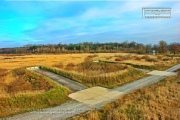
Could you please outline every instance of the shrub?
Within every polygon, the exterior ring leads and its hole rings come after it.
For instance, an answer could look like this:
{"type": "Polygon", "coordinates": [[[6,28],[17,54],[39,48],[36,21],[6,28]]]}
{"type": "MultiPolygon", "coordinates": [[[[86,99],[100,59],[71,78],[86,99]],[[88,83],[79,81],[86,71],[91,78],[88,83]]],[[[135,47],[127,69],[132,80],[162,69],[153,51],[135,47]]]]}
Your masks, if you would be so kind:
{"type": "Polygon", "coordinates": [[[125,64],[124,69],[128,69],[128,66],[126,65],[125,64]]]}
{"type": "Polygon", "coordinates": [[[146,60],[151,58],[147,55],[145,55],[141,57],[141,59],[145,59],[146,60]]]}
{"type": "Polygon", "coordinates": [[[116,58],[115,61],[122,61],[123,59],[119,57],[120,58],[116,58]]]}
{"type": "Polygon", "coordinates": [[[166,61],[170,61],[172,59],[170,58],[166,57],[168,58],[164,58],[161,60],[166,61]]]}

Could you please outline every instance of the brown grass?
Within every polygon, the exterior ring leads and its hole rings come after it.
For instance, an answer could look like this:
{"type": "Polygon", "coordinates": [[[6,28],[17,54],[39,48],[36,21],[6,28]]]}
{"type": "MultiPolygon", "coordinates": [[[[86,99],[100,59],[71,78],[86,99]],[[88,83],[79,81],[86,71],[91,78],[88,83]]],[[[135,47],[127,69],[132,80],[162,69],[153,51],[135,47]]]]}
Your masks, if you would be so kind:
{"type": "Polygon", "coordinates": [[[4,64],[1,65],[1,68],[7,69],[11,69],[11,70],[16,68],[28,66],[45,65],[52,66],[57,63],[63,63],[64,67],[65,66],[69,63],[72,63],[77,64],[83,62],[85,57],[91,54],[67,54],[51,55],[53,54],[49,55],[45,54],[43,55],[32,55],[16,56],[0,56],[0,62],[4,64]]]}
{"type": "Polygon", "coordinates": [[[16,94],[20,92],[22,93],[23,92],[25,93],[33,91],[40,91],[42,92],[50,90],[53,87],[48,83],[50,82],[46,81],[44,77],[40,76],[38,76],[32,72],[27,70],[23,68],[19,68],[8,72],[6,75],[7,76],[0,76],[0,83],[1,81],[0,88],[0,98],[3,97],[10,96],[16,94]]]}
{"type": "MultiPolygon", "coordinates": [[[[143,58],[147,56],[147,55],[142,55],[123,53],[99,53],[95,54],[88,53],[84,54],[55,54],[57,55],[50,54],[32,55],[23,55],[19,56],[13,55],[0,55],[0,63],[3,63],[0,68],[9,69],[13,69],[26,66],[34,66],[38,65],[53,66],[56,64],[62,63],[64,68],[67,64],[72,63],[76,64],[74,65],[81,63],[85,60],[94,60],[92,59],[99,60],[107,60],[108,57],[108,61],[115,61],[116,58],[121,57],[123,61],[122,62],[132,63],[142,65],[140,64],[147,65],[154,65],[154,63],[152,62],[147,61],[144,59],[142,59],[143,56],[143,58]],[[140,59],[141,57],[141,61],[140,59]]],[[[166,62],[173,61],[180,62],[179,60],[175,60],[177,59],[167,61],[167,56],[161,56],[162,60],[157,57],[161,55],[156,56],[148,55],[148,59],[149,58],[154,58],[160,60],[156,63],[162,63],[166,64],[166,62]],[[162,59],[165,58],[164,61],[162,59]]]]}
{"type": "Polygon", "coordinates": [[[120,61],[124,60],[120,57],[119,57],[114,60],[116,61],[120,61]]]}
{"type": "Polygon", "coordinates": [[[180,116],[180,103],[179,105],[180,97],[180,93],[179,95],[180,89],[180,70],[177,76],[169,77],[164,80],[151,86],[143,88],[140,90],[136,90],[133,92],[129,94],[123,96],[123,97],[112,103],[105,105],[102,109],[89,112],[85,114],[82,114],[80,117],[72,118],[74,120],[82,119],[85,120],[89,120],[94,114],[94,119],[109,120],[125,120],[130,119],[137,120],[141,119],[142,120],[152,120],[156,119],[171,120],[178,120],[180,116]]]}
{"type": "Polygon", "coordinates": [[[118,71],[110,73],[99,75],[92,76],[92,73],[91,75],[85,74],[87,75],[80,74],[76,72],[72,72],[64,70],[51,67],[43,66],[42,65],[42,69],[55,73],[70,79],[73,80],[77,81],[85,85],[90,87],[95,86],[100,86],[110,88],[120,85],[124,84],[131,81],[136,80],[145,76],[147,76],[144,72],[137,70],[131,67],[129,69],[127,66],[123,66],[122,68],[123,70],[118,71]]]}
{"type": "Polygon", "coordinates": [[[70,91],[63,87],[49,79],[36,73],[32,71],[27,70],[24,68],[18,68],[8,72],[8,74],[3,78],[5,79],[0,78],[1,83],[0,86],[0,117],[3,117],[24,112],[35,109],[40,108],[50,107],[61,104],[67,100],[67,95],[70,91]]]}

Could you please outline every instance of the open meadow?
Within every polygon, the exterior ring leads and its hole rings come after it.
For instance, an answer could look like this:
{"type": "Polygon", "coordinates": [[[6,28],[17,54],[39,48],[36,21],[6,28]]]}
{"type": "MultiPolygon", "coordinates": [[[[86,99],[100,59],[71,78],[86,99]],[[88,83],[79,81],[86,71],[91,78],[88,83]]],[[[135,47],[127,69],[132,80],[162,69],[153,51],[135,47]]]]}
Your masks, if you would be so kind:
{"type": "Polygon", "coordinates": [[[32,54],[28,55],[22,54],[18,55],[14,54],[6,55],[0,55],[0,62],[2,63],[0,67],[0,117],[2,117],[28,111],[34,109],[49,107],[58,105],[70,99],[67,97],[70,92],[68,89],[60,85],[46,77],[38,74],[33,71],[30,71],[24,68],[31,66],[42,66],[42,69],[47,70],[68,78],[79,82],[89,87],[96,86],[101,86],[109,88],[112,88],[123,84],[146,76],[145,72],[140,71],[135,68],[154,70],[152,69],[160,69],[158,70],[166,69],[176,64],[180,63],[180,59],[178,57],[174,57],[163,55],[158,55],[154,56],[150,55],[143,55],[124,53],[98,53],[94,54],[90,53],[86,53],[82,54],[32,54]],[[60,99],[53,99],[58,98],[60,99]]]}
{"type": "Polygon", "coordinates": [[[112,61],[119,61],[125,63],[129,63],[141,65],[149,65],[160,64],[164,64],[164,66],[168,64],[175,63],[180,61],[180,58],[176,58],[172,59],[172,57],[171,57],[160,55],[152,56],[154,55],[142,55],[127,53],[98,53],[94,54],[90,53],[86,53],[82,54],[41,54],[37,55],[33,54],[27,55],[19,54],[21,55],[12,54],[14,55],[0,55],[0,62],[2,63],[0,67],[1,68],[12,70],[12,69],[20,67],[33,66],[37,66],[41,65],[50,66],[56,65],[60,63],[63,64],[64,67],[66,67],[66,65],[72,63],[76,65],[77,64],[82,63],[86,58],[87,60],[89,55],[89,59],[99,60],[112,61]],[[90,57],[94,55],[96,56],[92,57],[90,57]]]}

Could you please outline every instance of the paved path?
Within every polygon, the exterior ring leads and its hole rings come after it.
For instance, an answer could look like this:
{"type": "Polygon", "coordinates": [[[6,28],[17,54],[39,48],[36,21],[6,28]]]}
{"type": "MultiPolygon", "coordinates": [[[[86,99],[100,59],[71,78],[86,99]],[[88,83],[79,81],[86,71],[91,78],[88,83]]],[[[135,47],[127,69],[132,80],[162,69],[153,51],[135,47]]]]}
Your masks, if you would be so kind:
{"type": "Polygon", "coordinates": [[[151,70],[142,69],[138,68],[134,68],[143,72],[146,72],[147,73],[151,71],[151,70]]]}
{"type": "MultiPolygon", "coordinates": [[[[167,77],[166,76],[152,75],[151,76],[145,77],[141,79],[128,83],[122,86],[116,87],[113,89],[108,89],[100,87],[88,88],[91,89],[92,89],[92,91],[87,89],[74,93],[70,94],[69,96],[76,100],[71,100],[59,106],[41,110],[43,111],[37,111],[29,112],[22,114],[16,115],[12,117],[11,117],[7,119],[23,120],[44,120],[42,119],[49,120],[56,120],[65,119],[86,111],[97,108],[99,109],[100,108],[104,105],[109,102],[111,102],[119,98],[123,95],[128,93],[132,91],[155,83],[158,82],[163,79],[167,77]],[[103,94],[98,94],[98,97],[90,96],[90,92],[91,94],[93,90],[95,95],[96,94],[99,92],[95,90],[98,89],[103,92],[102,93],[103,94]],[[83,93],[84,92],[87,97],[84,96],[83,101],[81,99],[79,95],[79,94],[83,93]],[[108,91],[106,92],[108,93],[104,92],[102,91],[108,91]],[[115,93],[116,94],[111,94],[111,93],[115,93]],[[106,97],[109,96],[111,97],[106,97]]],[[[177,65],[165,71],[171,72],[176,71],[174,70],[180,69],[180,64],[177,65]]]]}
{"type": "Polygon", "coordinates": [[[74,81],[64,77],[48,71],[43,71],[43,73],[41,69],[32,69],[36,72],[42,74],[49,77],[50,78],[60,84],[68,88],[73,92],[75,92],[85,89],[89,88],[88,87],[83,85],[78,82],[74,81]]]}

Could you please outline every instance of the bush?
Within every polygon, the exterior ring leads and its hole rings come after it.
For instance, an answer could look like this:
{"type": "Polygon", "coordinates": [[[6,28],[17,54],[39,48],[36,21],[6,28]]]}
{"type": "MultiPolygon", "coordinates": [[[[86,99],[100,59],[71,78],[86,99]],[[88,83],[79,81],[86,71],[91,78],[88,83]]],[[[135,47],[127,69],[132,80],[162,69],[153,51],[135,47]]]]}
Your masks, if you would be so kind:
{"type": "Polygon", "coordinates": [[[146,60],[151,58],[147,55],[145,55],[141,57],[141,59],[145,59],[146,60]]]}
{"type": "Polygon", "coordinates": [[[125,64],[124,69],[128,69],[128,66],[126,65],[125,64]]]}
{"type": "Polygon", "coordinates": [[[119,57],[120,58],[116,58],[115,61],[122,61],[123,59],[119,57]]]}
{"type": "Polygon", "coordinates": [[[161,60],[166,61],[170,61],[172,59],[170,58],[166,57],[168,58],[164,58],[161,60]]]}

